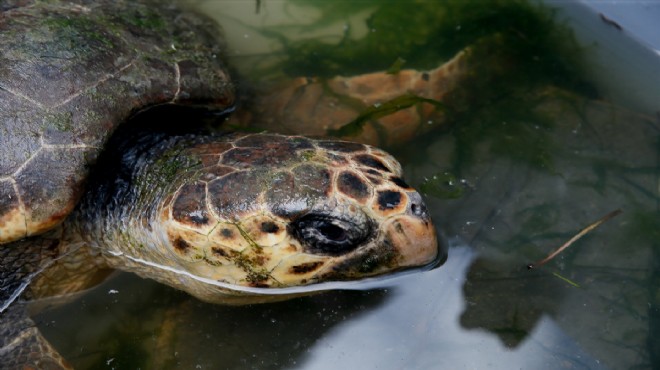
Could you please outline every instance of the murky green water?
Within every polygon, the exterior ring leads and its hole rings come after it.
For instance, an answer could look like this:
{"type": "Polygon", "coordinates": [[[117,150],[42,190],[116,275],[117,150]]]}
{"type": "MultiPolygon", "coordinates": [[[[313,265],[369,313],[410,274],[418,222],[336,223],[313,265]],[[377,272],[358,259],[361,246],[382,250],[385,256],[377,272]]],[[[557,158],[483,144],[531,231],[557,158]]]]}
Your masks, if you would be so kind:
{"type": "MultiPolygon", "coordinates": [[[[387,46],[388,37],[374,41],[372,62],[355,55],[355,72],[387,68],[405,53],[406,67],[429,68],[464,47],[478,44],[487,48],[517,34],[519,59],[492,50],[483,54],[506,64],[480,64],[474,87],[465,89],[470,97],[450,115],[452,126],[393,150],[405,166],[409,183],[425,190],[432,217],[450,242],[449,260],[439,269],[398,279],[388,289],[328,293],[275,304],[241,307],[210,306],[159,284],[122,274],[73,303],[37,317],[45,334],[70,361],[81,368],[326,369],[349,368],[378,369],[447,369],[516,368],[554,369],[653,368],[660,366],[660,181],[660,147],[656,76],[660,76],[660,60],[579,6],[562,3],[556,19],[575,21],[586,60],[584,70],[578,70],[579,59],[563,59],[571,44],[557,46],[549,35],[532,34],[517,7],[498,8],[490,3],[472,3],[473,13],[464,14],[456,4],[430,12],[428,2],[394,1],[392,7],[394,14],[405,3],[411,23],[393,25],[396,33],[414,32],[415,38],[387,46]],[[547,255],[585,226],[616,208],[624,212],[586,236],[545,266],[530,271],[524,266],[547,255]],[[439,28],[446,34],[428,35],[437,29],[423,26],[428,17],[450,23],[439,28]],[[438,49],[423,54],[416,46],[443,38],[438,49]],[[556,54],[542,52],[558,46],[556,54]]],[[[296,73],[309,74],[304,56],[311,58],[323,50],[291,41],[303,37],[362,48],[356,41],[385,30],[387,17],[366,24],[364,19],[374,13],[373,3],[361,2],[352,10],[345,1],[309,9],[294,1],[262,0],[257,14],[254,2],[209,0],[193,3],[225,25],[232,62],[246,76],[246,86],[296,73]],[[285,70],[279,63],[293,57],[285,70]]],[[[331,73],[352,57],[348,53],[329,63],[315,62],[322,73],[331,73]]],[[[564,36],[563,32],[536,28],[540,32],[564,36]]]]}

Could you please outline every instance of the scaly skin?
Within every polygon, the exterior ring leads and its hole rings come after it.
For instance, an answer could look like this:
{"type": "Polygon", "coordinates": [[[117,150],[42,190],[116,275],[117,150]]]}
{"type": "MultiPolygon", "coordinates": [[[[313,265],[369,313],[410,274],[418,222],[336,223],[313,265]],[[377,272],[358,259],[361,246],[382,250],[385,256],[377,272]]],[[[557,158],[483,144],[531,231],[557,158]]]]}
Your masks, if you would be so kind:
{"type": "Polygon", "coordinates": [[[26,370],[39,369],[57,370],[58,369],[71,369],[70,364],[64,359],[59,354],[45,339],[40,333],[34,322],[27,316],[25,304],[21,303],[13,306],[8,310],[3,313],[3,320],[11,320],[12,325],[0,325],[0,370],[7,370],[22,369],[26,370]]]}

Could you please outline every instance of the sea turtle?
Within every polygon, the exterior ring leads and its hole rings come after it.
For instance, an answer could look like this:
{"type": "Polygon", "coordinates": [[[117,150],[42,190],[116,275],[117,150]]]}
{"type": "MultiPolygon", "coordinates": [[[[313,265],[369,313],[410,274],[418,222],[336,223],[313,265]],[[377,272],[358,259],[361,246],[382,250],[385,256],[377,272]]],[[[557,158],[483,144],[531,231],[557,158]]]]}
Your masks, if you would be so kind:
{"type": "Polygon", "coordinates": [[[231,111],[235,100],[234,87],[223,62],[221,33],[213,22],[163,1],[72,0],[68,1],[11,0],[0,3],[0,255],[0,362],[3,368],[60,368],[68,365],[44,340],[25,313],[23,300],[77,291],[98,280],[105,268],[127,270],[181,289],[207,302],[230,303],[278,299],[318,289],[285,290],[293,286],[316,286],[327,281],[350,280],[436,263],[440,257],[435,230],[420,194],[403,181],[400,164],[385,151],[360,143],[261,133],[219,133],[197,122],[197,116],[210,117],[231,111]],[[172,106],[202,107],[208,114],[172,106]]]}

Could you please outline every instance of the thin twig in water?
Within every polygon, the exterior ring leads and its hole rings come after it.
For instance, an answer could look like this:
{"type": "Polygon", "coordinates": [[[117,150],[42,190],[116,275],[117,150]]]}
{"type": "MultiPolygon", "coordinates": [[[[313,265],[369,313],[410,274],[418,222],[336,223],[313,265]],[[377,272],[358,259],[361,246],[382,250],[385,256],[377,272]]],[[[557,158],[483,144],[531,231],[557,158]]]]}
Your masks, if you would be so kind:
{"type": "Polygon", "coordinates": [[[556,250],[543,259],[531,264],[527,265],[527,268],[531,270],[532,269],[539,267],[548,262],[558,255],[560,253],[586,234],[610,219],[622,213],[622,210],[618,209],[611,212],[601,218],[583,229],[579,233],[574,236],[568,241],[561,246],[556,250]]]}

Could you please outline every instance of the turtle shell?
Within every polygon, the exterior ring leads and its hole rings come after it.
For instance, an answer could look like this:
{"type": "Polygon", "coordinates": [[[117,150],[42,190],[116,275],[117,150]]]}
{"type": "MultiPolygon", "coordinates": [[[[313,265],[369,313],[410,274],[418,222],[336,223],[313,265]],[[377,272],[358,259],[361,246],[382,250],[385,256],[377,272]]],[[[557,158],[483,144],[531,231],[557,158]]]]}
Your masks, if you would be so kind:
{"type": "Polygon", "coordinates": [[[205,18],[181,11],[167,2],[101,0],[53,1],[3,1],[0,16],[0,244],[43,232],[60,223],[77,203],[90,167],[117,126],[138,111],[157,104],[195,104],[223,111],[234,104],[234,91],[220,56],[224,46],[217,25],[205,18]]]}

